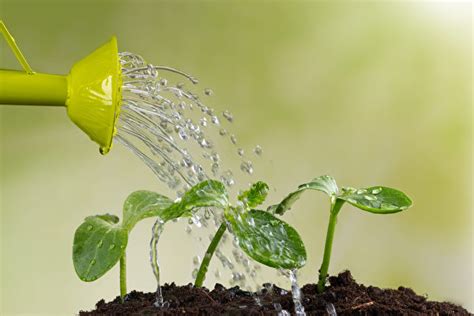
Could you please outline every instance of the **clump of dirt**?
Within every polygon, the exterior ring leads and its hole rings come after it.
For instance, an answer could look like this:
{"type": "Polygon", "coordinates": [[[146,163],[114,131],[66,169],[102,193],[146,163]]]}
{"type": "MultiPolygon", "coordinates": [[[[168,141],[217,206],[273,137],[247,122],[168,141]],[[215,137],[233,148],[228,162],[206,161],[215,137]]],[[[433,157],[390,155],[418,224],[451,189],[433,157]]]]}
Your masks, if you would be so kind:
{"type": "MultiPolygon", "coordinates": [[[[162,286],[164,298],[168,305],[164,308],[156,308],[153,304],[155,300],[155,293],[145,293],[134,291],[128,294],[123,304],[119,297],[108,303],[101,299],[96,305],[96,309],[89,312],[81,311],[80,315],[216,315],[277,315],[278,311],[285,310],[294,315],[294,308],[291,293],[276,286],[265,285],[259,293],[243,291],[237,286],[228,289],[217,283],[212,291],[205,288],[195,288],[191,284],[184,286],[177,286],[172,283],[162,286]]],[[[316,290],[316,284],[307,284],[302,289],[303,297],[302,301],[307,315],[352,315],[471,315],[465,309],[453,303],[428,301],[426,297],[417,295],[413,290],[401,286],[397,289],[382,289],[372,286],[366,286],[356,283],[349,270],[329,278],[329,285],[324,293],[318,294],[316,290]]]]}

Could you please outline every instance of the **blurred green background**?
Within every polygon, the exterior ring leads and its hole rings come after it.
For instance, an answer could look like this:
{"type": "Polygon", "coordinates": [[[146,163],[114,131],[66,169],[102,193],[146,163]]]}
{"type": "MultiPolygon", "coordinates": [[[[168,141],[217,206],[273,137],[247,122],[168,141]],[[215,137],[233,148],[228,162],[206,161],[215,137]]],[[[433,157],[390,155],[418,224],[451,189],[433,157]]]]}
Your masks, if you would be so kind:
{"type": "MultiPolygon", "coordinates": [[[[270,195],[271,202],[276,202],[299,184],[321,174],[332,174],[342,186],[366,186],[380,184],[400,188],[411,196],[415,204],[409,211],[392,216],[376,216],[347,207],[340,215],[330,272],[336,273],[349,268],[359,282],[386,287],[408,286],[432,299],[458,302],[473,312],[472,123],[472,8],[470,3],[398,2],[144,1],[44,1],[0,0],[0,13],[35,71],[65,74],[75,63],[115,34],[119,40],[119,50],[139,53],[152,63],[175,66],[197,76],[202,84],[215,89],[214,108],[233,110],[236,120],[235,129],[243,146],[262,145],[265,151],[256,178],[266,179],[275,190],[270,195]]],[[[120,215],[122,202],[130,191],[140,189],[167,190],[137,158],[117,144],[108,156],[99,155],[97,146],[68,119],[64,109],[1,106],[1,192],[1,315],[38,314],[51,315],[72,314],[82,309],[90,309],[99,298],[111,299],[118,294],[118,269],[93,283],[83,283],[76,276],[72,265],[71,250],[74,230],[85,217],[105,210],[120,215]]],[[[306,194],[285,218],[300,231],[309,252],[308,264],[301,272],[301,283],[314,281],[321,258],[327,219],[327,199],[320,194],[306,194]]],[[[191,280],[191,257],[197,246],[195,240],[183,238],[183,227],[180,223],[169,227],[160,244],[163,279],[183,284],[191,280]]],[[[128,259],[129,289],[152,291],[155,285],[147,262],[150,221],[144,221],[131,235],[128,259]]],[[[19,68],[5,43],[1,41],[0,68],[19,68]]],[[[275,277],[274,271],[264,270],[267,281],[275,277]]],[[[214,279],[210,276],[207,285],[212,286],[214,279]]]]}

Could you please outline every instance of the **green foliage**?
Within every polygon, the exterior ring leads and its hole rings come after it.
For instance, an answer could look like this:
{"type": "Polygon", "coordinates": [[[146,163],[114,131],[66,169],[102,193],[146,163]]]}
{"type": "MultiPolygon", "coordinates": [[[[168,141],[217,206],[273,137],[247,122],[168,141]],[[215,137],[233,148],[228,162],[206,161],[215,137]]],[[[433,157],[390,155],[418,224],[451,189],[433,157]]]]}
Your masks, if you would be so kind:
{"type": "Polygon", "coordinates": [[[226,218],[231,227],[232,232],[237,238],[239,246],[245,253],[258,262],[271,267],[276,268],[293,269],[302,267],[306,261],[306,251],[303,243],[299,235],[296,230],[286,223],[267,212],[259,210],[252,210],[241,213],[235,210],[224,213],[226,218]]]}
{"type": "Polygon", "coordinates": [[[268,266],[275,268],[293,269],[299,268],[305,264],[306,260],[306,252],[302,241],[296,230],[286,223],[267,212],[250,209],[263,203],[268,193],[268,185],[260,181],[251,186],[250,189],[239,195],[238,199],[243,203],[244,207],[234,207],[227,205],[224,209],[225,226],[223,223],[213,238],[207,250],[198,272],[196,279],[195,286],[198,287],[202,286],[210,261],[217,246],[227,226],[237,239],[242,250],[254,260],[268,266]]]}
{"type": "Polygon", "coordinates": [[[181,201],[175,204],[173,207],[180,210],[184,212],[190,212],[192,209],[202,207],[209,207],[226,208],[229,204],[228,199],[228,195],[224,185],[220,182],[215,180],[206,180],[196,185],[186,192],[181,199],[181,201]]]}
{"type": "Polygon", "coordinates": [[[297,190],[291,193],[279,204],[275,206],[271,206],[270,209],[275,213],[279,215],[283,215],[286,211],[290,209],[293,204],[297,201],[303,192],[309,189],[323,192],[331,196],[335,195],[339,192],[337,185],[335,181],[332,177],[328,176],[321,176],[314,179],[311,182],[300,185],[297,190]]]}
{"type": "Polygon", "coordinates": [[[318,291],[321,292],[324,290],[332,248],[333,239],[338,213],[345,202],[365,211],[378,214],[387,214],[399,212],[409,208],[412,204],[410,198],[400,191],[395,189],[381,186],[377,186],[359,189],[349,188],[343,188],[340,192],[335,180],[329,176],[321,176],[308,183],[300,185],[297,190],[291,193],[279,204],[270,207],[269,210],[277,214],[283,214],[288,211],[305,190],[311,189],[320,191],[325,193],[330,197],[331,207],[323,259],[320,270],[318,286],[318,291]]]}
{"type": "Polygon", "coordinates": [[[76,230],[73,246],[73,261],[75,269],[80,279],[89,282],[95,280],[103,275],[114,266],[125,253],[129,234],[138,221],[150,217],[160,217],[164,222],[177,218],[191,215],[193,209],[206,206],[215,206],[226,207],[228,199],[224,185],[218,181],[209,180],[200,183],[184,194],[181,200],[174,202],[169,198],[154,192],[142,190],[134,192],[127,197],[123,209],[123,216],[124,220],[121,225],[117,216],[107,214],[88,217],[76,230]]]}
{"type": "Polygon", "coordinates": [[[107,214],[105,215],[91,216],[86,218],[84,222],[77,229],[74,237],[73,254],[73,260],[75,269],[80,279],[87,282],[94,281],[103,275],[117,263],[122,255],[123,249],[127,246],[128,236],[127,230],[118,223],[120,218],[107,214]]]}
{"type": "Polygon", "coordinates": [[[254,208],[258,206],[264,202],[268,194],[269,188],[267,184],[261,181],[257,181],[259,182],[254,183],[249,190],[245,191],[238,196],[238,200],[239,200],[244,203],[245,206],[249,208],[254,208]]]}
{"type": "Polygon", "coordinates": [[[300,185],[297,190],[291,193],[277,205],[271,207],[274,213],[281,215],[288,211],[299,198],[303,192],[309,189],[323,192],[330,196],[334,203],[336,199],[346,202],[362,210],[379,214],[386,214],[399,212],[408,208],[413,204],[410,198],[400,191],[395,189],[381,186],[377,186],[359,189],[349,188],[343,188],[340,192],[334,178],[326,175],[316,178],[310,182],[300,185]]]}
{"type": "Polygon", "coordinates": [[[171,199],[167,197],[151,191],[140,190],[142,191],[136,191],[129,195],[126,200],[123,207],[123,225],[130,232],[137,222],[145,218],[158,216],[164,220],[168,220],[167,216],[172,218],[172,214],[168,214],[164,212],[174,203],[171,199]]]}
{"type": "Polygon", "coordinates": [[[399,212],[409,208],[412,204],[410,198],[400,191],[395,189],[379,186],[371,187],[357,190],[350,188],[341,190],[344,192],[337,198],[343,200],[360,209],[366,211],[379,214],[387,214],[399,212]]]}

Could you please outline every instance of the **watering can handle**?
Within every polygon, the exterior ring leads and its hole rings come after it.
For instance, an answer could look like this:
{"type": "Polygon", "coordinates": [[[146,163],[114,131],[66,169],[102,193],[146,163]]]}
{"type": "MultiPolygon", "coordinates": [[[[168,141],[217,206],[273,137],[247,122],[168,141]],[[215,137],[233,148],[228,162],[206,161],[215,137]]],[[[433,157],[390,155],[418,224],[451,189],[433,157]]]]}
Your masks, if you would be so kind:
{"type": "Polygon", "coordinates": [[[0,20],[0,31],[3,35],[6,41],[10,47],[17,59],[19,61],[26,73],[30,74],[34,74],[34,72],[26,60],[26,59],[17,45],[15,40],[6,27],[6,26],[2,20],[0,20]]]}
{"type": "Polygon", "coordinates": [[[9,32],[4,22],[0,20],[0,31],[19,62],[25,71],[4,70],[0,69],[0,104],[23,105],[42,105],[65,106],[67,97],[67,78],[66,76],[35,73],[30,66],[16,43],[13,37],[9,32]]]}

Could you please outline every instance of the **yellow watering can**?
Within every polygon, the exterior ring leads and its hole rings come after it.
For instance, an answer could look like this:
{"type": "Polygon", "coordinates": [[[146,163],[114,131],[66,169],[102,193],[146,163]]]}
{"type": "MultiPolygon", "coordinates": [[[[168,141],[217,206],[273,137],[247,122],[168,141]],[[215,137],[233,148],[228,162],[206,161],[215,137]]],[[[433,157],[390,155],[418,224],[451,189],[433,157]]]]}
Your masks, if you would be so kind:
{"type": "Polygon", "coordinates": [[[118,55],[117,41],[115,37],[78,62],[74,64],[68,75],[56,75],[34,72],[31,68],[3,22],[0,20],[0,30],[24,70],[20,71],[0,69],[0,104],[19,105],[32,105],[63,106],[67,107],[67,113],[71,120],[94,141],[99,144],[101,153],[106,154],[111,148],[113,135],[116,133],[115,122],[119,114],[121,98],[121,68],[118,55]]]}

